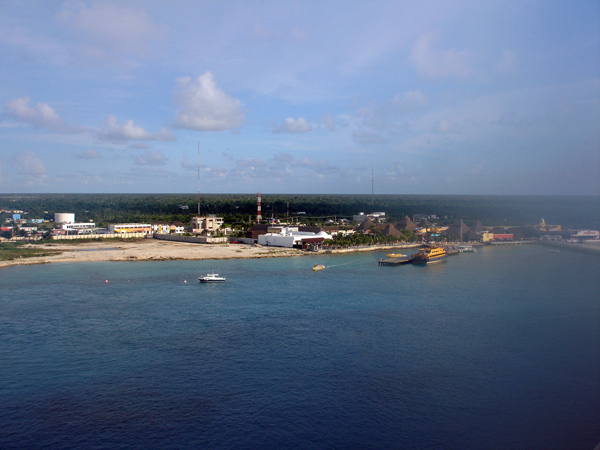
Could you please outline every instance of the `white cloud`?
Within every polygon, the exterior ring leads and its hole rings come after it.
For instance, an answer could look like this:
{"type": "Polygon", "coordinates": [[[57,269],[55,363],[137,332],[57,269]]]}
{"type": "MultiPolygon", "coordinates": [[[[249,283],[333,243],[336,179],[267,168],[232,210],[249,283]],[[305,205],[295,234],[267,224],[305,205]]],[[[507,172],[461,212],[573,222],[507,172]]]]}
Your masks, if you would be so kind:
{"type": "Polygon", "coordinates": [[[160,151],[151,151],[147,150],[140,154],[133,154],[133,157],[137,165],[146,166],[158,166],[165,165],[167,161],[166,156],[160,151]]]}
{"type": "Polygon", "coordinates": [[[467,51],[445,50],[435,49],[433,45],[437,43],[437,38],[432,32],[427,32],[420,36],[415,44],[411,57],[418,70],[428,78],[457,77],[467,77],[471,72],[471,68],[469,64],[469,55],[467,51]]]}
{"type": "Polygon", "coordinates": [[[241,103],[238,99],[228,96],[225,92],[218,88],[211,72],[207,72],[193,80],[189,77],[181,77],[176,80],[177,87],[173,99],[174,104],[180,108],[176,115],[175,127],[204,131],[221,131],[240,128],[243,124],[245,119],[241,103]]]}
{"type": "Polygon", "coordinates": [[[401,110],[401,112],[410,112],[421,109],[427,106],[427,100],[425,96],[418,90],[411,90],[402,95],[397,93],[392,102],[395,107],[401,110]]]}
{"type": "Polygon", "coordinates": [[[285,119],[284,123],[277,127],[272,130],[273,133],[303,133],[311,131],[312,127],[309,122],[305,119],[301,117],[297,119],[289,118],[289,117],[285,119]]]}
{"type": "Polygon", "coordinates": [[[37,128],[45,128],[54,131],[64,132],[69,131],[69,127],[47,103],[38,103],[33,107],[29,105],[30,97],[23,97],[10,100],[4,104],[9,111],[8,116],[20,122],[30,124],[37,128]]]}
{"type": "Polygon", "coordinates": [[[80,159],[98,159],[99,157],[97,150],[89,149],[78,154],[77,157],[80,159]]]}
{"type": "Polygon", "coordinates": [[[334,118],[334,117],[329,114],[325,114],[322,119],[322,122],[328,131],[334,131],[336,127],[337,124],[335,119],[334,118]]]}
{"type": "Polygon", "coordinates": [[[71,27],[77,34],[95,45],[99,45],[121,53],[143,55],[148,51],[150,42],[162,39],[166,33],[166,27],[156,25],[148,14],[142,9],[101,2],[88,8],[82,3],[69,3],[65,4],[59,16],[60,20],[71,27]]]}
{"type": "Polygon", "coordinates": [[[120,142],[132,140],[140,140],[144,141],[148,140],[167,141],[174,141],[175,138],[171,132],[163,128],[155,133],[148,132],[143,128],[134,124],[132,120],[128,120],[123,124],[118,124],[116,117],[111,115],[106,119],[104,128],[98,132],[98,137],[102,140],[106,140],[116,142],[120,142]]]}
{"type": "Polygon", "coordinates": [[[43,181],[46,177],[46,169],[41,160],[37,156],[36,154],[30,151],[20,151],[13,155],[9,162],[15,169],[17,174],[23,175],[43,181]]]}
{"type": "Polygon", "coordinates": [[[445,119],[441,119],[433,123],[431,130],[436,133],[452,133],[457,132],[461,130],[460,126],[454,122],[445,119]]]}

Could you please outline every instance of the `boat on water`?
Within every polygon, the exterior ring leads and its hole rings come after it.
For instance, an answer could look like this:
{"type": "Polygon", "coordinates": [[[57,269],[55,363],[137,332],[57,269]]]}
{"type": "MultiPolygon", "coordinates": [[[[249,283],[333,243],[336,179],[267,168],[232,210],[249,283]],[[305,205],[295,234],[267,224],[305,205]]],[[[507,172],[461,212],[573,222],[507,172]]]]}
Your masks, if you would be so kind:
{"type": "Polygon", "coordinates": [[[219,274],[213,272],[208,274],[204,276],[199,277],[199,282],[202,283],[221,282],[225,282],[227,278],[219,276],[219,274]]]}
{"type": "Polygon", "coordinates": [[[325,266],[321,264],[317,264],[313,266],[313,271],[317,271],[325,269],[325,266]]]}
{"type": "Polygon", "coordinates": [[[455,247],[461,252],[477,252],[477,249],[470,245],[459,245],[455,247]]]}
{"type": "Polygon", "coordinates": [[[549,250],[550,252],[555,253],[561,253],[561,251],[559,250],[549,250]]]}
{"type": "Polygon", "coordinates": [[[419,250],[417,253],[413,254],[412,263],[415,264],[428,264],[437,262],[441,262],[445,260],[447,256],[446,251],[443,247],[430,247],[419,250]]]}
{"type": "Polygon", "coordinates": [[[399,253],[390,253],[385,255],[389,258],[396,258],[405,257],[406,255],[399,253]]]}

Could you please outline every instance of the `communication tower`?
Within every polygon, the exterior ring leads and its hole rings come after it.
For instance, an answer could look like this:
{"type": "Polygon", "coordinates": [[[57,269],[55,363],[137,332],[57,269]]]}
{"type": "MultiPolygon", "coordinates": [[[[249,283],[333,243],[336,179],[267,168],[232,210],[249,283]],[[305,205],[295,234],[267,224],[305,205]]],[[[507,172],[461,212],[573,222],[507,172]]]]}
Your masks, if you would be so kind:
{"type": "Polygon", "coordinates": [[[257,225],[262,220],[261,209],[261,194],[262,193],[258,192],[257,199],[257,225]]]}
{"type": "Polygon", "coordinates": [[[372,168],[372,206],[374,203],[374,168],[372,168]]]}

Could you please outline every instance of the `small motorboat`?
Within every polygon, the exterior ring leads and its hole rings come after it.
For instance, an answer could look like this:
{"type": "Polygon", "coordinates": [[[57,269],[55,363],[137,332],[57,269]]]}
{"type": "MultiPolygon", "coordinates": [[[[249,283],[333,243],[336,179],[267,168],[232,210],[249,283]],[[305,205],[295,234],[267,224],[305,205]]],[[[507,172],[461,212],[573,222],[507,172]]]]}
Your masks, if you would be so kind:
{"type": "Polygon", "coordinates": [[[227,278],[219,276],[219,274],[213,272],[208,274],[204,276],[199,277],[199,281],[200,283],[221,282],[225,282],[227,278]]]}
{"type": "Polygon", "coordinates": [[[406,255],[399,253],[390,253],[385,255],[389,258],[396,258],[405,257],[406,255]]]}
{"type": "Polygon", "coordinates": [[[321,264],[317,264],[313,266],[313,271],[317,271],[322,270],[326,267],[325,266],[321,264]]]}

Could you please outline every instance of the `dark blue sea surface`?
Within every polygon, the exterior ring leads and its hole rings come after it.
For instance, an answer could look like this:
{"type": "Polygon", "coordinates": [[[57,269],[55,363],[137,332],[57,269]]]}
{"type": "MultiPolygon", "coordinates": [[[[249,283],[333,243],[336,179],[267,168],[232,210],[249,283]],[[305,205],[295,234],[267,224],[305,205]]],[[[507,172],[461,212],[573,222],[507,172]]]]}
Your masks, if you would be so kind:
{"type": "Polygon", "coordinates": [[[479,252],[448,257],[447,262],[429,266],[379,267],[380,253],[251,260],[54,264],[1,269],[0,273],[0,449],[43,449],[433,449],[594,449],[600,438],[600,255],[572,252],[552,253],[543,245],[483,247],[479,252]],[[225,284],[198,284],[197,277],[213,270],[228,278],[225,284]],[[312,272],[315,262],[327,265],[326,270],[312,272]]]}

